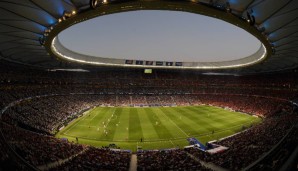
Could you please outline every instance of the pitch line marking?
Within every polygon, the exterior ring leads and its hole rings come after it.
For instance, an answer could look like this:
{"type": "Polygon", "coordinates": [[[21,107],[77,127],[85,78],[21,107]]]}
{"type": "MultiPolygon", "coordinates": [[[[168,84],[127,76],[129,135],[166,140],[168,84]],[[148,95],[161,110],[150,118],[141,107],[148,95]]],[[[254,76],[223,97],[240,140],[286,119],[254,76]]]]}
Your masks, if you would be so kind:
{"type": "MultiPolygon", "coordinates": [[[[77,124],[77,123],[73,125],[70,124],[72,123],[78,119],[74,119],[68,123],[67,126],[72,125],[68,128],[70,128],[77,124]]],[[[89,111],[85,112],[84,112],[82,116],[81,120],[85,119],[87,113],[89,113],[89,111]]],[[[79,122],[78,120],[77,122],[79,122]]]]}
{"type": "MultiPolygon", "coordinates": [[[[113,142],[137,142],[138,144],[138,141],[134,141],[120,140],[114,140],[112,141],[108,139],[102,139],[92,138],[81,136],[76,136],[79,138],[83,138],[89,140],[93,140],[103,142],[108,142],[106,141],[113,142]]],[[[153,140],[149,141],[143,141],[143,143],[148,143],[150,144],[160,142],[158,143],[166,142],[170,142],[168,141],[172,142],[172,140],[181,140],[185,138],[186,137],[178,137],[180,138],[166,139],[156,139],[152,141],[153,140]]],[[[243,125],[244,124],[241,124],[234,126],[227,128],[229,129],[223,129],[219,130],[214,134],[221,132],[227,131],[228,130],[232,130],[229,128],[233,128],[234,127],[243,125]]],[[[191,135],[194,137],[198,136],[199,137],[212,136],[212,134],[211,136],[209,132],[208,134],[195,135],[191,135]]],[[[63,134],[68,136],[71,137],[75,137],[75,136],[67,134],[68,133],[63,133],[63,134]]],[[[241,132],[237,132],[239,133],[243,132],[243,131],[239,131],[241,132]]],[[[245,124],[248,123],[250,122],[245,122],[245,124]]],[[[226,136],[222,138],[228,137],[226,136]]],[[[243,130],[245,131],[247,130],[243,130]]]]}
{"type": "Polygon", "coordinates": [[[186,135],[186,137],[189,137],[187,133],[184,131],[174,122],[162,111],[161,112],[162,114],[168,118],[168,120],[170,120],[180,131],[186,135]]]}
{"type": "Polygon", "coordinates": [[[94,119],[103,108],[102,108],[97,112],[95,114],[91,119],[91,121],[94,119]]]}
{"type": "Polygon", "coordinates": [[[76,123],[69,128],[64,134],[66,134],[78,124],[81,120],[78,120],[80,121],[76,121],[78,122],[76,123]]]}
{"type": "Polygon", "coordinates": [[[175,146],[174,144],[171,139],[170,141],[175,148],[175,146]]]}
{"type": "MultiPolygon", "coordinates": [[[[71,130],[79,123],[84,119],[88,116],[87,115],[92,111],[88,111],[87,113],[83,115],[83,119],[82,117],[79,121],[76,122],[78,123],[76,123],[69,128],[64,134],[66,134],[71,130]]],[[[97,113],[96,114],[97,116],[97,113]]]]}
{"type": "MultiPolygon", "coordinates": [[[[241,125],[246,125],[248,123],[255,123],[254,120],[255,119],[250,119],[250,120],[241,124],[236,125],[228,128],[226,129],[221,129],[215,132],[218,132],[216,133],[223,132],[228,130],[232,130],[230,129],[241,125]]],[[[111,140],[93,138],[85,137],[83,138],[85,139],[89,139],[97,141],[109,141],[111,140]]],[[[210,137],[210,133],[208,134],[191,135],[193,136],[197,136],[201,137],[208,136],[210,137]]],[[[134,141],[120,140],[114,140],[112,141],[119,142],[132,142],[134,141]]],[[[168,141],[169,143],[169,139],[160,139],[161,141],[159,142],[163,142],[168,141]]],[[[66,133],[62,133],[70,137],[75,137],[73,136],[72,136],[66,133]]],[[[182,138],[175,138],[172,140],[178,140],[183,138],[185,137],[180,137],[182,138]]],[[[78,125],[76,126],[82,126],[77,124],[79,123],[77,123],[72,126],[78,125]]],[[[83,119],[82,117],[82,120],[86,118],[86,114],[83,119]]],[[[167,118],[168,116],[164,114],[164,111],[163,113],[167,118]]],[[[156,139],[155,141],[151,141],[153,142],[157,142],[156,139]]],[[[114,115],[115,111],[115,109],[113,112],[114,115]]],[[[233,122],[231,123],[235,123],[237,122],[233,122]]],[[[67,132],[69,131],[68,129],[67,132]]],[[[150,143],[152,142],[147,142],[150,143]]],[[[73,129],[72,127],[71,129],[73,129]]]]}
{"type": "Polygon", "coordinates": [[[112,114],[108,120],[106,127],[108,127],[109,124],[116,110],[115,108],[112,114]]]}
{"type": "MultiPolygon", "coordinates": [[[[86,119],[87,117],[86,116],[90,113],[92,112],[90,110],[83,113],[83,118],[81,119],[82,121],[86,119]]],[[[87,120],[88,120],[88,119],[87,118],[87,120]]]]}
{"type": "Polygon", "coordinates": [[[97,126],[84,125],[84,124],[81,125],[82,124],[76,126],[87,127],[99,127],[97,126]]]}

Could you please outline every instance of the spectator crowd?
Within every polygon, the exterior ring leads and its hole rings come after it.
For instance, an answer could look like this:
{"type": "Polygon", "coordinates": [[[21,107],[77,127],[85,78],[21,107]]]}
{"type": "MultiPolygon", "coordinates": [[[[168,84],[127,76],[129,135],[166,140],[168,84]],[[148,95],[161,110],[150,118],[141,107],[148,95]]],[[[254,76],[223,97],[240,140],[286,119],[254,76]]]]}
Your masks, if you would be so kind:
{"type": "MultiPolygon", "coordinates": [[[[272,148],[286,135],[290,132],[296,135],[296,131],[290,131],[298,121],[296,112],[288,101],[297,96],[297,73],[284,73],[268,75],[234,77],[230,76],[210,76],[200,75],[192,72],[164,71],[157,71],[150,75],[143,74],[140,70],[112,70],[84,73],[54,72],[15,67],[14,64],[6,65],[0,63],[0,108],[3,112],[0,116],[1,133],[0,138],[0,159],[1,167],[10,168],[11,164],[18,170],[27,170],[24,165],[36,167],[47,166],[53,163],[59,163],[50,169],[53,170],[128,170],[131,152],[86,146],[55,138],[51,135],[61,126],[76,117],[79,112],[97,105],[114,106],[159,106],[194,105],[204,104],[217,106],[260,116],[264,118],[263,122],[241,133],[217,142],[217,143],[229,149],[221,153],[212,155],[197,149],[182,149],[143,151],[138,151],[138,170],[209,170],[199,161],[208,162],[232,170],[239,170],[246,167],[272,148]],[[23,158],[26,162],[18,161],[16,156],[23,158]],[[17,155],[12,154],[12,149],[17,155]]],[[[294,136],[289,135],[289,141],[284,142],[294,148],[293,142],[297,141],[294,136]]],[[[263,162],[269,167],[275,167],[267,161],[263,162]]],[[[279,155],[272,155],[280,161],[279,155]]]]}

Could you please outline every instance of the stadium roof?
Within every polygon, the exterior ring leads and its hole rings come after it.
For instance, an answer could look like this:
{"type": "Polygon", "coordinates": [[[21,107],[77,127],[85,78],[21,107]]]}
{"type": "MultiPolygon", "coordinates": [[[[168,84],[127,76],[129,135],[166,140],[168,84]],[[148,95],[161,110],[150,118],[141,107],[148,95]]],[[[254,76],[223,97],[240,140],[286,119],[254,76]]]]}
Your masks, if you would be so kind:
{"type": "MultiPolygon", "coordinates": [[[[267,39],[265,46],[269,49],[268,44],[270,45],[270,51],[268,57],[264,60],[256,64],[241,68],[222,70],[215,72],[225,72],[243,74],[278,71],[283,70],[290,69],[298,67],[298,51],[296,48],[298,45],[298,1],[292,0],[208,0],[177,0],[173,1],[151,0],[99,0],[97,5],[93,4],[95,8],[100,7],[96,10],[92,9],[91,0],[58,0],[52,1],[30,0],[2,0],[0,4],[0,57],[9,61],[48,69],[63,68],[95,68],[93,66],[61,60],[52,54],[47,45],[48,41],[45,35],[49,34],[49,40],[54,39],[50,35],[55,35],[55,28],[58,22],[65,23],[64,27],[57,27],[56,33],[78,21],[73,19],[71,23],[65,18],[70,18],[75,15],[81,17],[90,18],[106,14],[100,14],[100,8],[113,10],[113,6],[121,7],[122,11],[138,10],[147,9],[146,3],[150,3],[161,4],[171,2],[179,4],[191,6],[200,5],[207,8],[221,12],[229,13],[234,19],[238,18],[248,22],[247,25],[251,25],[251,28],[245,29],[260,39],[267,39]],[[54,33],[49,33],[52,29],[54,33]],[[138,5],[138,9],[134,7],[138,5]]],[[[180,8],[167,6],[160,9],[164,9],[193,12],[191,8],[180,8]]],[[[222,19],[232,23],[236,25],[238,23],[227,19],[227,17],[223,18],[219,15],[214,17],[222,19]]],[[[204,15],[214,15],[214,12],[211,14],[206,10],[199,13],[205,13],[204,15]]],[[[239,27],[244,27],[244,21],[243,24],[239,23],[239,27]]],[[[122,12],[114,9],[114,12],[122,12]]]]}

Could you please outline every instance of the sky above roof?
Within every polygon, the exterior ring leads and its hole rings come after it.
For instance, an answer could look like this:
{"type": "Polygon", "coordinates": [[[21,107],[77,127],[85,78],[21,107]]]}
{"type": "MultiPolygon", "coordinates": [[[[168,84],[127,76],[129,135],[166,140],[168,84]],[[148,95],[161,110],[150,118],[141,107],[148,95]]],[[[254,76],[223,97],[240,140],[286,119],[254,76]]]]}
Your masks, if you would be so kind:
{"type": "Polygon", "coordinates": [[[108,15],[95,18],[75,25],[65,30],[58,35],[61,42],[66,48],[79,53],[94,56],[122,59],[137,59],[142,60],[188,62],[206,62],[227,61],[242,58],[250,55],[257,51],[261,45],[260,41],[244,30],[235,26],[220,20],[205,16],[185,12],[163,11],[133,11],[108,15]]]}

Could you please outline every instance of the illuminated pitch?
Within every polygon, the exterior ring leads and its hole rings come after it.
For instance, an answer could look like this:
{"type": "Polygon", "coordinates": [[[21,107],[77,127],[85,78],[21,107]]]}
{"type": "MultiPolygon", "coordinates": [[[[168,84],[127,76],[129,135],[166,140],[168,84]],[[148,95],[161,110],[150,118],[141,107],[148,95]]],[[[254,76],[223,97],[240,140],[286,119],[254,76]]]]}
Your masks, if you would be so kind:
{"type": "Polygon", "coordinates": [[[208,141],[222,138],[234,134],[247,128],[261,121],[261,119],[253,116],[216,107],[208,106],[190,106],[188,107],[145,107],[141,108],[125,107],[97,107],[87,112],[81,117],[71,123],[56,135],[56,137],[63,138],[68,138],[68,140],[76,142],[78,137],[78,143],[87,144],[95,146],[106,146],[110,144],[115,144],[123,149],[129,149],[134,151],[138,148],[147,149],[158,149],[188,146],[187,137],[195,137],[204,143],[208,141]]]}

